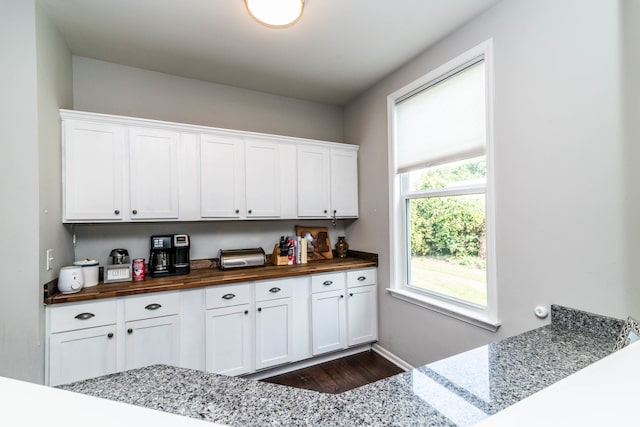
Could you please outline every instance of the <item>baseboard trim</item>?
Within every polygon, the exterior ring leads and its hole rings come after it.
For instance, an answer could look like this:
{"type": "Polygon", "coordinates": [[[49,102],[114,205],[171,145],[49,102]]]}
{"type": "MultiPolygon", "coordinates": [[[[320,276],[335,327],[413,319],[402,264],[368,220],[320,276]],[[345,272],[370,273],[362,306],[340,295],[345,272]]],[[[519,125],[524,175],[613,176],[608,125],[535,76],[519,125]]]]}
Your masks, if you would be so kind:
{"type": "Polygon", "coordinates": [[[276,367],[263,371],[253,373],[240,377],[253,380],[260,380],[304,368],[359,353],[371,350],[372,346],[368,344],[361,346],[355,347],[344,350],[326,354],[284,365],[276,367]]]}
{"type": "Polygon", "coordinates": [[[399,357],[385,348],[376,343],[372,345],[371,349],[397,366],[407,371],[414,369],[414,367],[410,364],[399,357]]]}

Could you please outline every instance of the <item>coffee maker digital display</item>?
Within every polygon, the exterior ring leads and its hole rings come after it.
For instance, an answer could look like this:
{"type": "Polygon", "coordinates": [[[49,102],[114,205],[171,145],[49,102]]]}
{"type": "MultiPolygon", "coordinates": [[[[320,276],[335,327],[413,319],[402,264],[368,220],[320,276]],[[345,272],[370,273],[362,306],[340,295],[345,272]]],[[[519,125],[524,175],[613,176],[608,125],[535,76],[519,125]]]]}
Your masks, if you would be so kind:
{"type": "Polygon", "coordinates": [[[190,270],[190,262],[189,251],[190,245],[189,240],[189,236],[185,234],[177,234],[173,235],[167,235],[151,236],[150,241],[149,274],[153,277],[159,277],[189,274],[190,270]]]}

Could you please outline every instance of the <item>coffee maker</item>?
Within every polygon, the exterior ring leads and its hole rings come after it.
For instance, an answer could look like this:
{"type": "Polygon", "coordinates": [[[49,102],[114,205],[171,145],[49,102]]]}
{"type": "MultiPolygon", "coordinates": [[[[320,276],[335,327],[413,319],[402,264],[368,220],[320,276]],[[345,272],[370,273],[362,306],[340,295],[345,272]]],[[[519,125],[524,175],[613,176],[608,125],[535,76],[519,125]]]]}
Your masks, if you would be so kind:
{"type": "Polygon", "coordinates": [[[186,234],[176,234],[172,235],[165,235],[151,236],[150,241],[149,274],[153,277],[160,277],[189,274],[190,270],[190,266],[189,247],[190,249],[189,236],[186,234]]]}

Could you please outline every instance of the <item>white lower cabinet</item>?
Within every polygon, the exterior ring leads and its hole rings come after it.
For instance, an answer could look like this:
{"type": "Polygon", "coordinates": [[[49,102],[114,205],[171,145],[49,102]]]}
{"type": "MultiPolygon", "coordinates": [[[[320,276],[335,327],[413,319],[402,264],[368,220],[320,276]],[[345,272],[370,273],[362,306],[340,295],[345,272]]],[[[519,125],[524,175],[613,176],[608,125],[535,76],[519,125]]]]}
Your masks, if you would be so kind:
{"type": "Polygon", "coordinates": [[[108,299],[92,302],[62,304],[47,307],[46,383],[52,386],[154,364],[180,365],[180,333],[179,292],[163,292],[136,296],[108,299]]]}
{"type": "Polygon", "coordinates": [[[112,325],[51,334],[49,348],[49,385],[53,386],[113,373],[117,371],[116,362],[117,357],[115,333],[116,327],[112,325]]]}
{"type": "Polygon", "coordinates": [[[46,349],[45,382],[53,386],[155,364],[166,364],[228,375],[243,375],[377,340],[377,301],[376,268],[206,287],[181,291],[161,292],[83,302],[50,305],[46,307],[46,349]]]}
{"type": "Polygon", "coordinates": [[[255,318],[255,338],[256,342],[255,353],[255,368],[258,370],[290,362],[293,360],[293,304],[292,297],[295,279],[283,279],[257,282],[255,286],[256,309],[255,318]]]}
{"type": "Polygon", "coordinates": [[[312,320],[313,354],[316,355],[345,348],[347,343],[346,328],[346,316],[344,290],[331,291],[312,294],[312,320]]]}
{"type": "Polygon", "coordinates": [[[361,287],[353,288],[348,289],[347,302],[347,311],[348,315],[347,324],[347,346],[353,346],[375,341],[378,339],[377,324],[377,285],[370,285],[361,287]]]}
{"type": "Polygon", "coordinates": [[[252,316],[249,303],[235,306],[206,310],[206,337],[206,371],[232,376],[245,374],[253,371],[253,355],[252,316]]]}
{"type": "Polygon", "coordinates": [[[206,289],[205,300],[205,366],[205,371],[228,375],[240,375],[253,371],[254,347],[252,297],[252,283],[241,283],[232,285],[213,286],[206,289]]]}
{"type": "Polygon", "coordinates": [[[313,354],[317,355],[375,341],[378,337],[377,320],[377,278],[375,269],[366,269],[339,273],[332,273],[312,276],[312,332],[313,354]]]}
{"type": "Polygon", "coordinates": [[[172,315],[155,318],[133,321],[125,323],[126,334],[124,350],[125,354],[125,370],[138,368],[155,364],[163,364],[175,366],[179,366],[180,342],[180,328],[178,315],[172,315]]]}

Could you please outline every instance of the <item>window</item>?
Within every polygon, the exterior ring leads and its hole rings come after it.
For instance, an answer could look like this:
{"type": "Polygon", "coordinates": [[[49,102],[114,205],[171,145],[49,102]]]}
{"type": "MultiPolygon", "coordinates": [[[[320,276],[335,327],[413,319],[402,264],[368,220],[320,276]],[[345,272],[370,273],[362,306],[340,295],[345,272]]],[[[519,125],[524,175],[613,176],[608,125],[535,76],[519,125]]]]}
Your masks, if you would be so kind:
{"type": "Polygon", "coordinates": [[[393,160],[390,177],[392,192],[392,261],[393,283],[390,291],[395,296],[491,330],[497,330],[495,296],[491,156],[491,74],[489,41],[469,51],[393,94],[389,96],[390,153],[393,160]]]}

